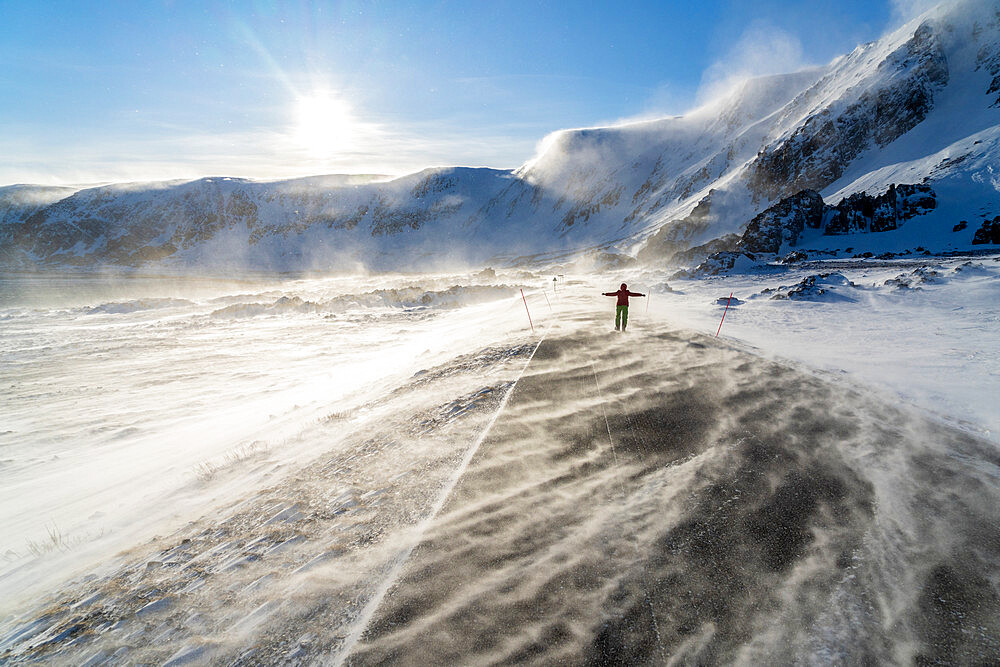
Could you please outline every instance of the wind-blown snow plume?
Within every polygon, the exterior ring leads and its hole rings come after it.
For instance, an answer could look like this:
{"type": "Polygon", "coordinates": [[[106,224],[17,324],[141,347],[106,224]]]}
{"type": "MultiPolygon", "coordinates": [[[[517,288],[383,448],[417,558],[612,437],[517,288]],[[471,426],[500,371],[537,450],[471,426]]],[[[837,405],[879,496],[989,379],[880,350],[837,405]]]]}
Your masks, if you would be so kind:
{"type": "Polygon", "coordinates": [[[698,97],[700,102],[709,103],[725,96],[747,79],[799,71],[811,65],[803,58],[803,47],[798,37],[791,33],[765,21],[756,20],[750,24],[728,52],[704,71],[698,97]]]}

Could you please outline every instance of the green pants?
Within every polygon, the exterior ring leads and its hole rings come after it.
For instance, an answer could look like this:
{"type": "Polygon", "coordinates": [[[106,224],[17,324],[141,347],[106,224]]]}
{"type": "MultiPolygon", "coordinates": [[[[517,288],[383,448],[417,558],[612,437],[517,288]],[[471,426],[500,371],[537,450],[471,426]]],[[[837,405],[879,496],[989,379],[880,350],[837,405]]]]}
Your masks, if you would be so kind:
{"type": "Polygon", "coordinates": [[[623,330],[626,328],[628,319],[628,305],[617,305],[616,309],[615,328],[623,330]]]}

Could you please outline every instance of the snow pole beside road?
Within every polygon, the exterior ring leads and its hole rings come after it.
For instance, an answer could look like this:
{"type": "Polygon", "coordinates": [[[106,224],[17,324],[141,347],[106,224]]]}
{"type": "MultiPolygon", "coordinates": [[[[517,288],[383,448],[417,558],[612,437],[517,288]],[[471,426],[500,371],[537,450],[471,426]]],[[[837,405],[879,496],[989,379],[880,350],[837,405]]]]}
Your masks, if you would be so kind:
{"type": "Polygon", "coordinates": [[[531,320],[530,313],[527,305],[525,296],[523,292],[523,287],[520,291],[526,310],[527,315],[529,320],[529,324],[531,328],[532,332],[534,332],[533,324],[531,320]]]}
{"type": "Polygon", "coordinates": [[[720,324],[717,330],[716,337],[718,337],[721,330],[721,327],[724,321],[730,303],[732,299],[733,293],[731,292],[730,296],[727,302],[722,319],[720,320],[720,324]]]}

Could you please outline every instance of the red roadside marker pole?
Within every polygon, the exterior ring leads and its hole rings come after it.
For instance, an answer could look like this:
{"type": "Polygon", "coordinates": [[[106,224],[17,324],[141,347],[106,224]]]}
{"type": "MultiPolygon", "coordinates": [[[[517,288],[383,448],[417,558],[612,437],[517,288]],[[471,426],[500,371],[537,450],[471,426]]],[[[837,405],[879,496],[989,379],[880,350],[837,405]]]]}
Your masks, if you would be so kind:
{"type": "Polygon", "coordinates": [[[531,328],[532,332],[534,331],[532,322],[530,316],[530,312],[527,305],[525,296],[522,288],[520,291],[526,310],[527,315],[529,320],[529,324],[531,328]]]}
{"type": "Polygon", "coordinates": [[[721,330],[722,322],[723,324],[730,303],[733,295],[732,291],[731,294],[727,302],[722,319],[719,326],[717,330],[716,336],[717,338],[721,330]]]}

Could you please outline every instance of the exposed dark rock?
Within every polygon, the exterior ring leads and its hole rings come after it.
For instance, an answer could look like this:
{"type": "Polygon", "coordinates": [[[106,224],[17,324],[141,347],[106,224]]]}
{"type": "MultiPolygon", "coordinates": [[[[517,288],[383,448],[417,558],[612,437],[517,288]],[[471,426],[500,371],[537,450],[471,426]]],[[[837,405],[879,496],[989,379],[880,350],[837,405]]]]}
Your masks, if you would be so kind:
{"type": "Polygon", "coordinates": [[[947,60],[934,30],[928,23],[923,23],[904,46],[880,63],[879,69],[887,74],[889,83],[884,87],[863,92],[856,101],[837,114],[828,107],[807,119],[791,136],[763,149],[748,174],[748,186],[756,195],[773,200],[806,189],[821,190],[841,176],[849,164],[865,150],[873,146],[884,147],[920,123],[933,106],[934,92],[948,82],[949,76],[947,60]]]}
{"type": "MultiPolygon", "coordinates": [[[[777,254],[786,246],[795,247],[803,230],[822,228],[825,235],[865,232],[878,232],[897,228],[904,221],[934,209],[936,205],[935,192],[926,184],[894,184],[882,195],[871,196],[863,192],[857,193],[833,206],[825,205],[818,192],[805,190],[783,199],[754,218],[736,243],[730,247],[730,238],[717,239],[717,243],[721,250],[714,252],[693,271],[695,275],[715,274],[732,269],[739,255],[743,253],[760,260],[760,255],[777,254]]],[[[791,252],[779,261],[786,264],[807,259],[807,254],[800,252],[791,252]]],[[[688,258],[686,253],[674,253],[674,261],[688,258]]],[[[871,252],[856,256],[872,257],[871,252]]]]}
{"type": "MultiPolygon", "coordinates": [[[[54,195],[65,195],[64,189],[30,187],[25,193],[22,186],[0,188],[0,255],[12,263],[88,265],[107,263],[133,266],[163,259],[201,245],[225,231],[243,231],[248,248],[277,237],[277,245],[317,227],[348,232],[360,227],[372,237],[383,237],[420,229],[429,223],[460,216],[472,197],[489,197],[507,184],[509,172],[503,170],[453,168],[434,170],[385,183],[353,178],[321,177],[263,184],[236,178],[205,178],[185,183],[156,183],[142,186],[116,185],[78,190],[53,202],[54,195]],[[39,208],[12,207],[25,199],[45,203],[39,208]]],[[[330,252],[347,253],[351,243],[342,236],[331,237],[330,252]]],[[[287,253],[305,258],[312,252],[299,238],[287,253]]],[[[239,255],[243,250],[227,243],[227,249],[239,255]]]]}
{"type": "MultiPolygon", "coordinates": [[[[988,42],[978,51],[976,70],[985,69],[992,78],[985,94],[990,96],[997,95],[991,106],[1000,108],[1000,43],[988,42]]],[[[995,29],[1000,25],[1000,10],[996,10],[991,25],[995,29]]],[[[973,36],[977,37],[982,33],[985,26],[976,24],[973,31],[973,36]]]]}
{"type": "Polygon", "coordinates": [[[760,294],[771,294],[771,299],[781,300],[785,299],[811,301],[852,301],[850,297],[837,291],[833,288],[842,287],[853,288],[858,286],[839,273],[833,272],[807,276],[795,285],[764,289],[760,294]]]}
{"type": "Polygon", "coordinates": [[[739,251],[754,253],[778,253],[784,244],[794,247],[804,227],[818,228],[822,222],[825,206],[822,198],[816,191],[804,190],[794,195],[784,199],[755,217],[748,225],[736,248],[739,251]]]}
{"type": "Polygon", "coordinates": [[[919,285],[926,284],[932,284],[938,282],[941,275],[938,271],[925,267],[920,267],[907,274],[900,274],[894,278],[886,280],[883,285],[900,289],[921,289],[919,285]]]}
{"type": "Polygon", "coordinates": [[[809,256],[805,253],[800,251],[792,251],[785,255],[780,261],[781,264],[792,264],[807,260],[809,256]]]}
{"type": "Polygon", "coordinates": [[[972,241],[973,244],[1000,244],[1000,216],[996,216],[992,221],[984,221],[979,229],[976,231],[972,241]]]}
{"type": "Polygon", "coordinates": [[[453,175],[438,172],[429,175],[415,186],[410,193],[412,197],[418,199],[422,198],[431,193],[439,193],[454,188],[457,183],[453,175]]]}
{"type": "Polygon", "coordinates": [[[968,223],[964,220],[962,220],[953,227],[953,232],[957,232],[966,229],[968,223]]]}
{"type": "MultiPolygon", "coordinates": [[[[624,186],[618,184],[601,193],[583,201],[579,201],[568,210],[562,220],[562,226],[564,230],[579,222],[586,221],[605,207],[613,207],[617,205],[624,190],[624,186]]],[[[560,198],[560,202],[566,198],[560,198]]]]}
{"type": "Polygon", "coordinates": [[[672,278],[685,278],[698,276],[713,275],[727,272],[741,265],[748,267],[761,262],[764,258],[749,253],[737,251],[715,253],[692,270],[683,270],[674,274],[672,278]]]}
{"type": "Polygon", "coordinates": [[[898,228],[899,223],[932,210],[936,207],[936,197],[930,186],[923,184],[892,184],[883,195],[871,196],[864,192],[856,193],[843,200],[834,207],[824,229],[824,234],[832,235],[859,232],[880,232],[898,228]]]}

